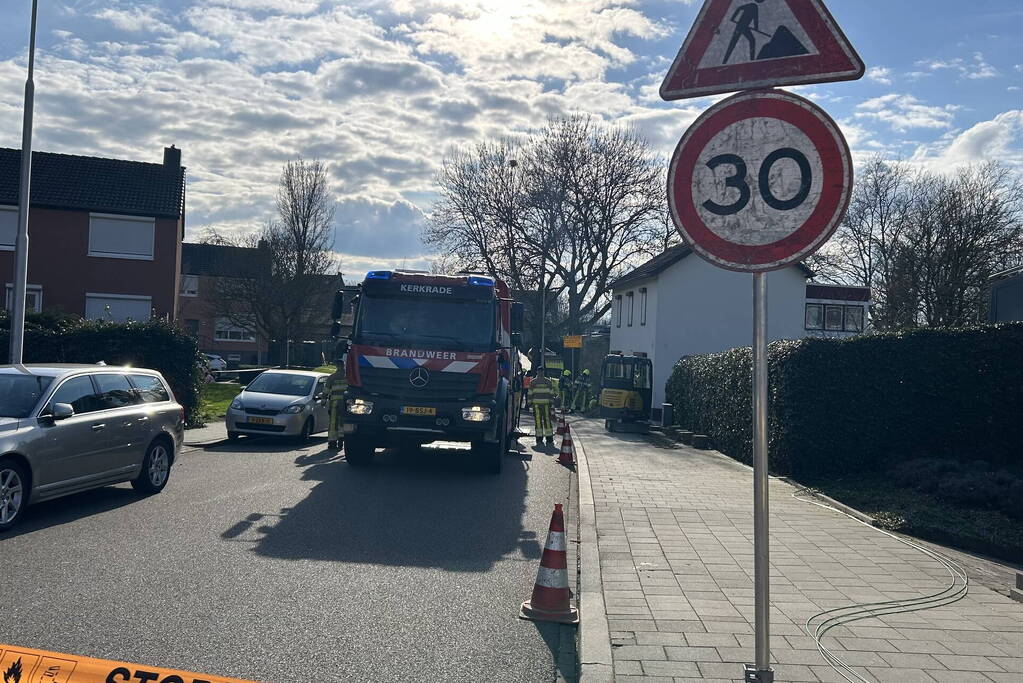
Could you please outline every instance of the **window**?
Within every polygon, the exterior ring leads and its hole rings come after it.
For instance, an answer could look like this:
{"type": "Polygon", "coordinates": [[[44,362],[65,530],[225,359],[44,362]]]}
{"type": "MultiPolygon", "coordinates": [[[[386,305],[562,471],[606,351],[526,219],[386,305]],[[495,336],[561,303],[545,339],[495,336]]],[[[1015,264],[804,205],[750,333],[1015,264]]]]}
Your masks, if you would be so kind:
{"type": "Polygon", "coordinates": [[[628,317],[628,326],[633,326],[634,322],[634,305],[635,301],[634,292],[629,291],[627,295],[628,317]]]}
{"type": "Polygon", "coordinates": [[[639,389],[652,389],[651,370],[651,366],[644,364],[637,363],[634,364],[633,377],[634,388],[639,389]]]}
{"type": "Polygon", "coordinates": [[[641,326],[645,326],[647,323],[647,300],[648,296],[647,288],[640,288],[640,322],[641,326]]]}
{"type": "Polygon", "coordinates": [[[100,403],[96,395],[91,378],[86,375],[69,379],[59,386],[51,398],[43,414],[52,413],[52,405],[59,403],[70,404],[76,414],[93,412],[100,409],[100,403]]]}
{"type": "Polygon", "coordinates": [[[848,332],[863,332],[864,328],[864,310],[862,306],[845,306],[845,320],[844,329],[848,332]]]}
{"type": "Polygon", "coordinates": [[[805,329],[810,330],[823,330],[824,326],[823,315],[823,305],[819,304],[806,304],[805,311],[805,329]]]}
{"type": "Polygon", "coordinates": [[[825,308],[825,330],[830,331],[842,331],[844,326],[844,307],[840,305],[827,305],[825,308]]]}
{"type": "Polygon", "coordinates": [[[155,219],[101,214],[91,214],[90,219],[89,250],[88,255],[95,257],[152,260],[154,255],[155,219]]]}
{"type": "Polygon", "coordinates": [[[616,327],[620,328],[622,324],[622,295],[616,295],[613,304],[613,315],[616,327]]]}
{"type": "Polygon", "coordinates": [[[28,417],[52,382],[52,378],[38,375],[22,374],[0,374],[0,417],[23,418],[28,417]]]}
{"type": "MultiPolygon", "coordinates": [[[[40,312],[42,309],[42,287],[38,285],[33,285],[29,284],[27,288],[26,299],[26,311],[33,312],[40,312]]],[[[13,310],[14,300],[13,284],[7,284],[6,289],[6,296],[5,307],[9,310],[13,310]]]]}
{"type": "Polygon", "coordinates": [[[149,320],[152,316],[152,302],[151,297],[145,296],[106,294],[98,294],[88,293],[86,297],[86,318],[96,320],[108,320],[116,322],[124,322],[128,320],[141,321],[149,320]]]}
{"type": "Polygon", "coordinates": [[[606,365],[604,371],[604,377],[611,379],[622,379],[625,375],[625,366],[620,362],[609,362],[606,365]]]}
{"type": "Polygon", "coordinates": [[[0,206],[0,250],[5,251],[14,251],[18,229],[18,207],[0,206]]]}
{"type": "Polygon", "coordinates": [[[195,275],[183,275],[181,279],[181,285],[180,292],[181,296],[190,297],[194,297],[198,296],[199,277],[195,275]]]}
{"type": "Polygon", "coordinates": [[[129,376],[132,383],[137,390],[140,400],[144,403],[151,403],[169,401],[170,397],[168,392],[162,381],[158,377],[147,375],[133,374],[129,376]]]}
{"type": "Polygon", "coordinates": [[[215,326],[214,339],[217,341],[255,342],[255,337],[252,331],[240,326],[233,324],[228,319],[218,319],[215,326]]]}
{"type": "Polygon", "coordinates": [[[139,402],[133,389],[127,378],[120,374],[97,374],[93,376],[97,387],[101,409],[113,409],[131,406],[139,402]]]}

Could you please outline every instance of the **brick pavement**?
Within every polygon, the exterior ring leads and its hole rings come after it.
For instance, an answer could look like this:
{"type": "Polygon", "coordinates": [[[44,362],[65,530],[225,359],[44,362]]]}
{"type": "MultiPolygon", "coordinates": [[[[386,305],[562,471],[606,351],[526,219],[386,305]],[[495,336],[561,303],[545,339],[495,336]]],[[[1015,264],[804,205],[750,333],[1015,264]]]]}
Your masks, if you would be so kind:
{"type": "MultiPolygon", "coordinates": [[[[742,664],[753,660],[752,472],[718,453],[698,451],[651,437],[605,433],[597,421],[576,421],[573,429],[585,448],[595,511],[600,564],[616,681],[742,681],[742,664]]],[[[772,478],[772,653],[777,681],[845,681],[826,663],[803,627],[807,618],[822,610],[853,604],[918,597],[943,590],[950,582],[948,570],[933,559],[847,517],[794,499],[795,487],[772,478]]],[[[832,630],[823,642],[868,681],[1023,682],[1023,605],[974,582],[964,600],[932,610],[871,618],[832,630]]]]}

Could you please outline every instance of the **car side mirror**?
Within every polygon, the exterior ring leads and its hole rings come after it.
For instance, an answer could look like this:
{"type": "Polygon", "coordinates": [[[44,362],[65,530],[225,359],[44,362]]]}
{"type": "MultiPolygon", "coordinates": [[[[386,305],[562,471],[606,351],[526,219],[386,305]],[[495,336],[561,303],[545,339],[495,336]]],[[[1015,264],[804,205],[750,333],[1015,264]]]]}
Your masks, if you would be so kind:
{"type": "Polygon", "coordinates": [[[72,417],[74,414],[74,409],[70,404],[62,403],[57,403],[52,406],[50,416],[54,421],[63,420],[72,417]]]}

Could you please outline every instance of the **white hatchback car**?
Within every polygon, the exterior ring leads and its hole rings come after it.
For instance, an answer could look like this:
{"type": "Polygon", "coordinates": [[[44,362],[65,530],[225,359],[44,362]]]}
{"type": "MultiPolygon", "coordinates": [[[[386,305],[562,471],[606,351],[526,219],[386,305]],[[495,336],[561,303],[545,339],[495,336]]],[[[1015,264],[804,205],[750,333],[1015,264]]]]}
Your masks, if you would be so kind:
{"type": "Polygon", "coordinates": [[[228,438],[235,441],[241,434],[295,436],[306,440],[313,434],[326,431],[328,426],[328,403],[327,374],[308,371],[268,370],[256,377],[236,398],[231,404],[226,415],[228,438]]]}

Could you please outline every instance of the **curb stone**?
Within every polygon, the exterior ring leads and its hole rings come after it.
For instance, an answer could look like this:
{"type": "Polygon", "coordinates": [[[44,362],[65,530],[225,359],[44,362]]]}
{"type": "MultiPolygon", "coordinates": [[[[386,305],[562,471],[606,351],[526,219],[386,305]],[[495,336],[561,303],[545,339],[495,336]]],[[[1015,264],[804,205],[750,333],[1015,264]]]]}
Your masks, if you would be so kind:
{"type": "Polygon", "coordinates": [[[580,612],[579,651],[580,679],[586,683],[613,682],[614,678],[609,627],[604,600],[599,554],[595,514],[595,508],[584,445],[581,439],[575,439],[575,444],[578,477],[580,546],[579,554],[581,571],[579,605],[580,612]]]}

